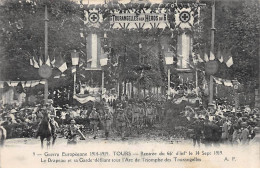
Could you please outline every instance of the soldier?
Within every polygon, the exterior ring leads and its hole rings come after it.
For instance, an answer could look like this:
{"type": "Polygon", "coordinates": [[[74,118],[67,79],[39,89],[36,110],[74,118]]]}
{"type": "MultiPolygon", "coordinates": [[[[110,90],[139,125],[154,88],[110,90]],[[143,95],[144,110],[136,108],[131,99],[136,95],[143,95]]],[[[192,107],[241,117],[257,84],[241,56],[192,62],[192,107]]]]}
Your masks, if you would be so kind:
{"type": "Polygon", "coordinates": [[[50,124],[52,128],[52,132],[53,138],[52,144],[53,146],[57,137],[57,130],[59,127],[58,123],[54,120],[54,115],[50,115],[50,124]]]}
{"type": "Polygon", "coordinates": [[[98,112],[97,113],[96,108],[93,108],[91,114],[90,112],[89,120],[90,118],[90,123],[93,127],[93,138],[96,139],[98,129],[97,131],[97,128],[98,124],[100,120],[100,116],[98,112]]]}
{"type": "Polygon", "coordinates": [[[113,119],[112,113],[110,112],[108,107],[106,105],[105,109],[105,113],[104,120],[105,120],[104,124],[106,125],[104,125],[105,131],[105,135],[107,141],[109,134],[111,130],[111,127],[113,119]]]}
{"type": "Polygon", "coordinates": [[[70,122],[70,124],[68,130],[68,144],[77,144],[78,139],[77,138],[78,133],[84,141],[86,139],[85,137],[80,130],[76,124],[76,122],[73,118],[70,122]]]}
{"type": "Polygon", "coordinates": [[[194,134],[192,138],[193,140],[193,145],[195,148],[197,142],[197,146],[200,147],[200,141],[202,136],[203,126],[199,119],[196,119],[194,123],[192,125],[193,131],[194,129],[194,134]]]}
{"type": "Polygon", "coordinates": [[[213,133],[212,124],[210,120],[209,121],[209,117],[207,114],[205,117],[204,125],[203,134],[204,132],[205,142],[205,146],[208,147],[206,146],[211,146],[212,144],[212,137],[213,133]]]}
{"type": "Polygon", "coordinates": [[[128,119],[126,116],[126,115],[122,108],[119,108],[118,110],[117,119],[116,117],[117,121],[117,125],[119,129],[119,131],[121,135],[122,140],[126,139],[125,138],[125,134],[126,126],[128,119]]]}

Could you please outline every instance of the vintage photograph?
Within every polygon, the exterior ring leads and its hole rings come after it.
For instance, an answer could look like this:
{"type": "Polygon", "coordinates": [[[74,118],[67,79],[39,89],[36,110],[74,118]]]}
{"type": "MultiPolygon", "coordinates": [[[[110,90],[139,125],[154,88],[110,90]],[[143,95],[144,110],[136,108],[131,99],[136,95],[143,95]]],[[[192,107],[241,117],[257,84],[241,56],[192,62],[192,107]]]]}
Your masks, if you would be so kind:
{"type": "Polygon", "coordinates": [[[0,168],[260,168],[260,0],[254,0],[0,0],[0,168]]]}

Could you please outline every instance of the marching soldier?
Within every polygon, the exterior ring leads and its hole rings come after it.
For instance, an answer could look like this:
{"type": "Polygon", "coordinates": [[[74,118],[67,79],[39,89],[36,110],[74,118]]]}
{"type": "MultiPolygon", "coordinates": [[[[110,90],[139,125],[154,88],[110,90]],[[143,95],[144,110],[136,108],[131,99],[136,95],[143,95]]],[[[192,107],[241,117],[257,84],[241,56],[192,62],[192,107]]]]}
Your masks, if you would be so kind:
{"type": "Polygon", "coordinates": [[[91,113],[89,117],[90,121],[90,123],[93,127],[93,135],[94,137],[92,138],[96,139],[98,129],[97,131],[97,127],[100,120],[100,118],[99,114],[96,110],[96,108],[93,108],[91,113]]]}
{"type": "Polygon", "coordinates": [[[108,107],[105,107],[105,114],[104,118],[105,122],[104,121],[105,126],[104,124],[105,131],[105,135],[107,141],[109,134],[111,130],[111,127],[113,119],[112,113],[109,111],[108,107]]]}
{"type": "Polygon", "coordinates": [[[119,131],[121,135],[122,140],[126,139],[125,138],[125,134],[127,122],[129,122],[127,117],[125,113],[122,108],[119,108],[118,110],[118,114],[116,120],[117,118],[117,125],[119,129],[119,131]]]}

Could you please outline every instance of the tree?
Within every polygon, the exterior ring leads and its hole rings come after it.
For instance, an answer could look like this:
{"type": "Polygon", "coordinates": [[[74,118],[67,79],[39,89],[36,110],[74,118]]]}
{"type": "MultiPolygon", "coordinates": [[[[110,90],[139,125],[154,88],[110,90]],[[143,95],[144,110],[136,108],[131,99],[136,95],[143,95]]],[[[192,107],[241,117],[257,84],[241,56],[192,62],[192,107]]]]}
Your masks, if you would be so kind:
{"type": "MultiPolygon", "coordinates": [[[[39,56],[43,58],[44,50],[44,11],[45,3],[48,7],[49,31],[48,41],[49,53],[50,58],[52,59],[60,54],[65,58],[66,61],[70,66],[71,60],[70,52],[74,49],[79,49],[81,40],[80,39],[79,32],[81,23],[79,15],[79,6],[75,3],[68,0],[60,0],[50,1],[52,0],[40,1],[33,0],[29,1],[9,0],[3,3],[1,7],[1,26],[3,26],[1,33],[1,42],[0,46],[4,48],[3,53],[0,58],[1,62],[0,66],[1,70],[1,80],[24,80],[39,79],[38,70],[31,66],[29,60],[33,55],[38,60],[39,56]]],[[[54,70],[55,74],[58,70],[54,70]]],[[[72,73],[67,71],[67,74],[72,73]]]]}

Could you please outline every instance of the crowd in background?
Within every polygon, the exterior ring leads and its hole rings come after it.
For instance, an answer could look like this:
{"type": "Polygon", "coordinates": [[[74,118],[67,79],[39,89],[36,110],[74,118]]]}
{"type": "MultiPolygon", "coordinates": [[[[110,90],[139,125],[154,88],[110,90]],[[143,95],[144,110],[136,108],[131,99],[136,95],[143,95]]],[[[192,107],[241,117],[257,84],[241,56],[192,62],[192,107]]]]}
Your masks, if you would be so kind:
{"type": "Polygon", "coordinates": [[[94,139],[99,138],[97,133],[100,129],[104,131],[104,135],[107,139],[113,134],[124,139],[128,136],[134,136],[145,132],[146,130],[156,128],[157,129],[168,128],[171,136],[179,138],[192,139],[194,144],[200,146],[201,142],[207,145],[218,145],[221,143],[228,143],[233,145],[244,144],[248,144],[250,140],[254,138],[256,134],[256,128],[259,127],[259,109],[246,106],[241,107],[235,111],[232,106],[221,104],[209,106],[206,110],[202,105],[197,107],[186,106],[184,110],[177,114],[174,108],[174,104],[170,105],[165,102],[152,100],[125,100],[121,101],[117,99],[109,101],[104,100],[98,103],[94,102],[85,105],[73,106],[68,105],[53,107],[51,103],[44,105],[25,106],[19,107],[12,105],[3,105],[0,110],[1,125],[5,127],[7,131],[7,138],[35,137],[38,125],[44,114],[49,113],[51,117],[58,123],[59,127],[57,130],[60,137],[66,137],[66,129],[73,119],[84,134],[88,133],[93,134],[94,139]]]}

